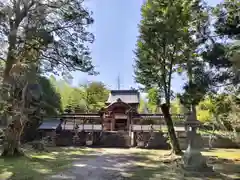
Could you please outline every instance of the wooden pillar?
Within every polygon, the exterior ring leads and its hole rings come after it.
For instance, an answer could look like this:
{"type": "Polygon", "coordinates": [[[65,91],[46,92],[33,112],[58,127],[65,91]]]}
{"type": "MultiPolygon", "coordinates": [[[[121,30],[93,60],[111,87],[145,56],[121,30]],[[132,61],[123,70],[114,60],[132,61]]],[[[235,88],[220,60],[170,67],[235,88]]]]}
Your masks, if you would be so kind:
{"type": "Polygon", "coordinates": [[[114,131],[115,129],[115,118],[112,118],[111,123],[111,131],[114,131]]]}
{"type": "Polygon", "coordinates": [[[132,147],[133,147],[134,133],[132,131],[132,114],[131,109],[129,112],[128,110],[127,117],[127,128],[129,135],[129,146],[132,147]]]}
{"type": "Polygon", "coordinates": [[[131,113],[128,113],[127,116],[127,131],[131,132],[129,131],[131,131],[131,126],[130,128],[131,122],[131,113]]]}

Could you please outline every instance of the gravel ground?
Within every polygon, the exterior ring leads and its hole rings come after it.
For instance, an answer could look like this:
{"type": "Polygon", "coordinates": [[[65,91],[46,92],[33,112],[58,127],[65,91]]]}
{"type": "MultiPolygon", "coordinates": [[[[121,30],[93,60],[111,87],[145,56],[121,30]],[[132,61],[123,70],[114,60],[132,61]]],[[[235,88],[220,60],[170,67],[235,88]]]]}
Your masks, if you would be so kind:
{"type": "Polygon", "coordinates": [[[125,151],[125,150],[118,149],[116,153],[114,152],[102,151],[104,152],[98,152],[94,154],[90,154],[83,157],[79,157],[75,162],[74,161],[72,167],[65,172],[60,173],[47,178],[47,180],[121,180],[128,179],[127,176],[128,176],[128,172],[131,168],[131,164],[135,162],[136,159],[133,157],[124,153],[120,153],[125,151]]]}

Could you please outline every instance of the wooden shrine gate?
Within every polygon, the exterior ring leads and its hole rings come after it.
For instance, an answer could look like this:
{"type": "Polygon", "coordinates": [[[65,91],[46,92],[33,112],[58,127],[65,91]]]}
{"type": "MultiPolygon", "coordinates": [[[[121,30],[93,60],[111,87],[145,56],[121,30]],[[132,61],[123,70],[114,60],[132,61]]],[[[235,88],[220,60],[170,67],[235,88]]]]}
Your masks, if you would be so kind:
{"type": "MultiPolygon", "coordinates": [[[[91,144],[96,145],[108,147],[125,147],[134,146],[138,145],[138,142],[142,142],[144,144],[141,146],[146,146],[151,141],[155,138],[159,139],[162,132],[166,130],[166,126],[164,122],[162,114],[143,114],[137,117],[133,117],[130,121],[129,128],[124,130],[112,131],[106,130],[104,127],[104,116],[97,114],[64,114],[60,117],[63,120],[62,127],[63,132],[62,139],[67,138],[65,137],[67,132],[73,136],[71,139],[75,142],[72,144],[76,144],[82,145],[86,144],[91,145],[91,144]]],[[[184,131],[184,127],[183,123],[178,123],[176,127],[179,128],[176,130],[184,131]]],[[[173,118],[183,119],[185,117],[182,115],[173,115],[172,114],[173,118]]]]}

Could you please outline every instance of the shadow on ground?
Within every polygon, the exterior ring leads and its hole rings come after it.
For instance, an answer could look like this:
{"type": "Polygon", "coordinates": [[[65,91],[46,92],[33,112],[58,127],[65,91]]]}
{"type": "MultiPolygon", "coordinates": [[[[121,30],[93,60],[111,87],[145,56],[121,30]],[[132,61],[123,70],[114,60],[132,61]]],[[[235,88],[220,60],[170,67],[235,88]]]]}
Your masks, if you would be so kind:
{"type": "MultiPolygon", "coordinates": [[[[182,165],[181,159],[176,159],[171,161],[167,160],[168,161],[161,159],[162,158],[156,159],[150,158],[144,161],[144,163],[137,166],[133,166],[131,171],[130,169],[129,174],[131,174],[131,180],[149,180],[147,179],[156,180],[154,179],[159,180],[159,179],[164,180],[177,180],[181,179],[192,180],[196,179],[200,180],[205,179],[225,179],[240,179],[240,171],[239,173],[240,165],[240,161],[238,160],[234,160],[224,159],[212,156],[208,156],[207,159],[208,165],[213,167],[213,172],[208,172],[210,171],[196,173],[190,172],[183,170],[182,165]]],[[[136,156],[141,156],[141,153],[137,153],[136,156]]],[[[146,155],[146,151],[144,154],[146,155]]]]}
{"type": "Polygon", "coordinates": [[[64,172],[55,175],[48,178],[48,179],[55,180],[67,179],[70,180],[105,180],[117,180],[128,179],[127,175],[134,163],[139,162],[146,161],[147,159],[148,158],[143,156],[139,157],[135,156],[130,153],[129,154],[123,153],[124,154],[118,153],[114,154],[112,151],[109,155],[106,151],[103,152],[99,151],[95,153],[97,154],[87,155],[78,160],[73,163],[73,167],[64,172]]]}
{"type": "Polygon", "coordinates": [[[92,152],[91,150],[87,149],[73,148],[69,148],[60,147],[56,148],[49,148],[49,152],[34,152],[31,150],[25,150],[25,156],[16,158],[0,158],[0,179],[3,180],[11,179],[12,180],[42,180],[43,176],[54,173],[58,171],[64,170],[66,168],[71,167],[72,162],[76,159],[81,158],[81,156],[85,155],[92,152]]]}
{"type": "MultiPolygon", "coordinates": [[[[193,173],[187,172],[183,170],[181,164],[181,160],[178,158],[174,160],[168,160],[161,158],[163,157],[158,158],[159,154],[159,151],[151,151],[131,150],[127,151],[116,149],[116,153],[102,148],[102,152],[96,155],[92,159],[87,156],[83,157],[74,164],[72,169],[70,169],[66,172],[57,175],[50,178],[52,180],[69,179],[75,180],[79,179],[84,180],[140,180],[179,180],[183,179],[190,180],[215,179],[236,179],[240,177],[240,173],[237,173],[240,166],[238,162],[232,160],[222,159],[208,156],[208,164],[214,166],[214,172],[209,172],[193,173]]],[[[168,153],[168,151],[160,151],[161,155],[168,153]]]]}
{"type": "Polygon", "coordinates": [[[15,159],[0,159],[0,179],[23,180],[31,179],[32,180],[43,180],[45,175],[49,179],[59,180],[63,179],[74,180],[152,180],[179,180],[184,179],[188,180],[217,179],[239,179],[240,175],[239,171],[240,167],[240,160],[235,160],[225,159],[213,156],[208,156],[208,164],[214,167],[214,172],[191,173],[184,171],[181,167],[181,161],[179,158],[167,160],[163,158],[163,154],[169,153],[167,151],[143,150],[105,149],[73,148],[59,148],[51,149],[51,152],[40,153],[26,152],[27,156],[15,159]]]}

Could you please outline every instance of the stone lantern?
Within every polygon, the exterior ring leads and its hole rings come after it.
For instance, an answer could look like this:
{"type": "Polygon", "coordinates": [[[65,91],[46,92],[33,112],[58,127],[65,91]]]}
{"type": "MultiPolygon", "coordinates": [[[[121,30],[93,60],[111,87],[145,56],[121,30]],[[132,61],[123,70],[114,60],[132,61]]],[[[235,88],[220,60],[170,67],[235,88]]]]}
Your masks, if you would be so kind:
{"type": "Polygon", "coordinates": [[[88,132],[86,138],[86,145],[89,146],[93,145],[93,132],[88,132]]]}
{"type": "Polygon", "coordinates": [[[199,171],[208,169],[212,169],[211,168],[207,166],[205,157],[201,154],[199,144],[201,144],[199,141],[199,133],[198,135],[196,131],[198,127],[199,129],[200,123],[196,118],[195,114],[194,113],[190,113],[187,118],[185,122],[185,126],[187,131],[187,134],[188,146],[183,156],[183,160],[184,164],[183,165],[186,170],[199,171]]]}

